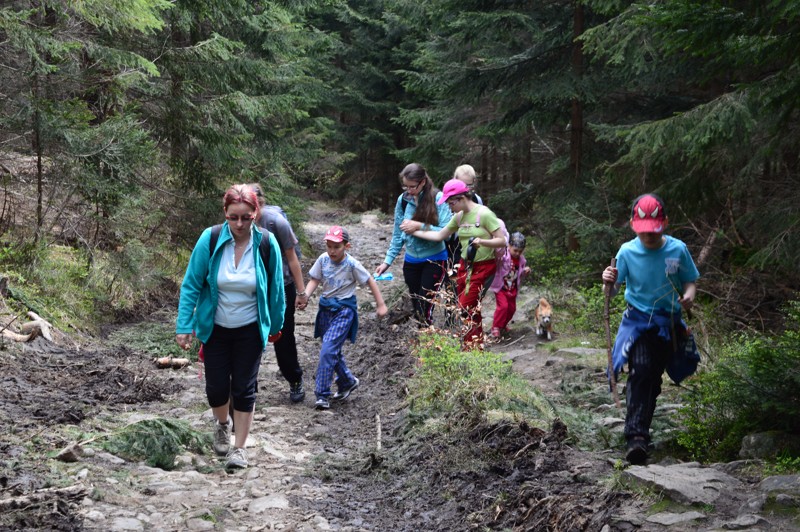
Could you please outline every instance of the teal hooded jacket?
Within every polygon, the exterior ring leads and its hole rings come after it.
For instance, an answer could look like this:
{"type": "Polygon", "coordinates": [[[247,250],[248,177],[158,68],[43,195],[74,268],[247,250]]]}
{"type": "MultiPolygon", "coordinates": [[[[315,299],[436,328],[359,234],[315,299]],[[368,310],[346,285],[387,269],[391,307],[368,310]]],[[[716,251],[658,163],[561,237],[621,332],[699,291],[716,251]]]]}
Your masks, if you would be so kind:
{"type": "MultiPolygon", "coordinates": [[[[221,259],[222,249],[232,238],[228,223],[224,222],[214,252],[209,256],[211,228],[206,228],[199,238],[192,252],[181,287],[176,330],[176,334],[190,334],[194,331],[195,335],[201,342],[206,343],[210,337],[214,326],[214,319],[218,302],[217,277],[221,259]]],[[[286,302],[284,290],[281,251],[274,236],[269,234],[270,251],[268,264],[264,266],[258,248],[264,235],[256,225],[252,223],[253,253],[256,264],[256,292],[260,331],[264,348],[269,336],[275,334],[282,329],[286,302]]]]}

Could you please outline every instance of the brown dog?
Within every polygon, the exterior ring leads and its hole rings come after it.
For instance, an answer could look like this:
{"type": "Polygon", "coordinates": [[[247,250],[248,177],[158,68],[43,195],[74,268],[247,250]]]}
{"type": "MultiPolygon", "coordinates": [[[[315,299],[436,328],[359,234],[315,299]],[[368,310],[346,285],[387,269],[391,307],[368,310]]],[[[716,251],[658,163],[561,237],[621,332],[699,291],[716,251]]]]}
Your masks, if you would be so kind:
{"type": "Polygon", "coordinates": [[[534,313],[534,317],[537,324],[536,334],[541,337],[546,333],[547,339],[552,341],[552,308],[550,304],[546,299],[542,297],[535,308],[534,313]]]}

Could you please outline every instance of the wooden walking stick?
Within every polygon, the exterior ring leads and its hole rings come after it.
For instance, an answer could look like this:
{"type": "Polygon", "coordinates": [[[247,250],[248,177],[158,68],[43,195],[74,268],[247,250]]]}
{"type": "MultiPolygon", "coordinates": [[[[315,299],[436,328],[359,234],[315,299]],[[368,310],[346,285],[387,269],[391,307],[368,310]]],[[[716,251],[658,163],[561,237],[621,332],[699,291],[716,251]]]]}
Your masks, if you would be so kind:
{"type": "MultiPolygon", "coordinates": [[[[610,385],[615,404],[617,408],[621,408],[621,405],[617,389],[616,377],[613,365],[612,354],[613,345],[612,345],[610,325],[610,298],[613,285],[609,283],[605,283],[604,290],[605,294],[604,309],[604,320],[607,343],[607,350],[608,368],[610,381],[610,385]]],[[[611,268],[616,268],[616,258],[611,258],[611,268]]]]}

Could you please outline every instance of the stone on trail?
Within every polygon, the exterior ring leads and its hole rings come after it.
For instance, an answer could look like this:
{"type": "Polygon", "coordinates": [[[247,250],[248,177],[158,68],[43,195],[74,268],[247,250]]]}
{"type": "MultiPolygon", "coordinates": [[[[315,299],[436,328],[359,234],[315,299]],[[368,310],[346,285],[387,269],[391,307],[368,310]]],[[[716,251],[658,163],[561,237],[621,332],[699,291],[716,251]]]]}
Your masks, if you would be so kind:
{"type": "Polygon", "coordinates": [[[737,490],[742,490],[742,484],[739,480],[713,468],[704,468],[695,463],[686,463],[667,466],[656,465],[640,466],[631,466],[623,472],[623,479],[651,488],[657,492],[662,492],[674,501],[689,504],[712,504],[724,493],[734,499],[737,490]]]}
{"type": "Polygon", "coordinates": [[[705,514],[695,511],[681,513],[663,512],[651,515],[645,521],[666,526],[670,526],[706,518],[705,514]]]}

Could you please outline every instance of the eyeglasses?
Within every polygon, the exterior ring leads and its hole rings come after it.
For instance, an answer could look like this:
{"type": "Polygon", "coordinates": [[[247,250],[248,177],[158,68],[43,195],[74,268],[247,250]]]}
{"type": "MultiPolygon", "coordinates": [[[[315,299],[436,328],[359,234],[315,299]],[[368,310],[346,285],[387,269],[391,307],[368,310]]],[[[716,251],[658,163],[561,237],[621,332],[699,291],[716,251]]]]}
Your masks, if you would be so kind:
{"type": "Polygon", "coordinates": [[[402,185],[401,187],[403,191],[410,192],[415,192],[420,189],[421,186],[423,185],[424,181],[420,181],[415,185],[410,186],[406,185],[402,185]]]}
{"type": "Polygon", "coordinates": [[[454,196],[447,199],[446,202],[448,205],[452,205],[457,202],[464,198],[464,196],[462,195],[457,195],[459,196],[454,196]]]}
{"type": "Polygon", "coordinates": [[[255,215],[243,215],[239,216],[235,215],[226,215],[225,219],[226,218],[229,222],[236,223],[240,220],[244,223],[248,223],[253,221],[255,219],[255,215]]]}

